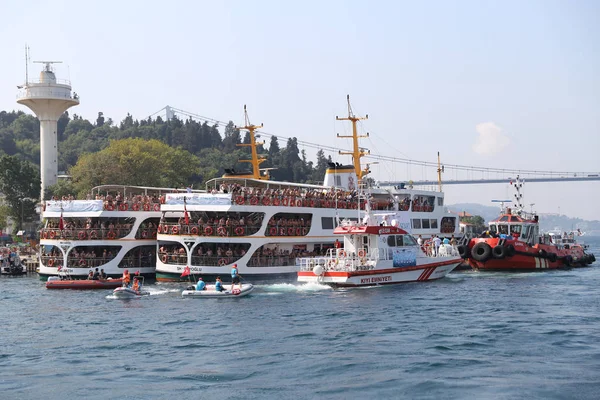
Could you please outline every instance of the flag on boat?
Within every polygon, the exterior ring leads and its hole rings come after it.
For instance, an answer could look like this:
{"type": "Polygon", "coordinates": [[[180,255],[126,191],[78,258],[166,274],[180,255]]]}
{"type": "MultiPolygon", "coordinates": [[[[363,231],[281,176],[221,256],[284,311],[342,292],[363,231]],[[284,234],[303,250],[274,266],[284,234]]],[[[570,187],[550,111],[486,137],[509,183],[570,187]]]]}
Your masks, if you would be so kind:
{"type": "Polygon", "coordinates": [[[64,227],[63,212],[61,208],[61,213],[59,223],[59,230],[64,230],[64,227]]]}
{"type": "Polygon", "coordinates": [[[184,277],[190,275],[190,270],[189,266],[186,266],[183,271],[181,275],[181,277],[184,277]]]}
{"type": "Polygon", "coordinates": [[[58,273],[59,272],[62,270],[62,266],[60,264],[57,269],[58,273]]]}
{"type": "Polygon", "coordinates": [[[186,225],[189,225],[189,217],[186,206],[185,197],[184,200],[184,221],[186,225]]]}

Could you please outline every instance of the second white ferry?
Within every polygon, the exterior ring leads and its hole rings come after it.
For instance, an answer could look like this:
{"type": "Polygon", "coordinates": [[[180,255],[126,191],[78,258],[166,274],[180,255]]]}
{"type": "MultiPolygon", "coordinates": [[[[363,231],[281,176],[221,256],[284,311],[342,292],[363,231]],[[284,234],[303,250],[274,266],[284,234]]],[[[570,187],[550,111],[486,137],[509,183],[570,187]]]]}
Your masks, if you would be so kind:
{"type": "MultiPolygon", "coordinates": [[[[205,193],[179,193],[167,194],[161,209],[163,217],[158,225],[156,279],[160,281],[176,281],[190,279],[181,276],[188,266],[192,276],[213,279],[218,275],[226,279],[234,262],[242,278],[257,280],[281,278],[295,280],[298,271],[297,258],[323,255],[335,245],[334,229],[338,220],[359,221],[363,213],[365,200],[358,200],[357,185],[369,171],[361,169],[360,160],[367,153],[358,147],[356,123],[361,118],[353,116],[350,108],[347,120],[352,121],[354,149],[352,153],[353,165],[331,164],[326,172],[323,185],[313,185],[273,181],[269,179],[268,170],[260,169],[260,165],[265,159],[258,156],[256,149],[255,130],[263,126],[250,125],[246,112],[244,129],[249,131],[252,155],[251,159],[252,171],[245,173],[228,172],[223,177],[207,181],[205,193]],[[177,219],[168,215],[184,215],[177,219]]],[[[392,224],[424,239],[435,235],[460,237],[458,217],[445,210],[443,192],[415,189],[409,186],[371,188],[369,202],[380,224],[392,224]]]]}

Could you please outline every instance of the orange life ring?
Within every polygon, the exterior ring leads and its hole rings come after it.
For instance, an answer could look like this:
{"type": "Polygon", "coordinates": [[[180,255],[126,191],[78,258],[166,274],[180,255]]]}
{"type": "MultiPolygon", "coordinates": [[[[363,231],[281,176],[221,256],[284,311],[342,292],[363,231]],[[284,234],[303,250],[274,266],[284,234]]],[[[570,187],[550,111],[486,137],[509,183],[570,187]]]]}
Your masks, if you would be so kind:
{"type": "Polygon", "coordinates": [[[150,211],[150,204],[148,203],[144,203],[143,206],[143,210],[146,211],[150,211]]]}
{"type": "Polygon", "coordinates": [[[168,257],[166,254],[164,255],[163,255],[161,259],[163,263],[167,263],[168,257]]]}
{"type": "Polygon", "coordinates": [[[46,239],[48,238],[48,233],[47,231],[43,231],[43,238],[46,239]]]}
{"type": "Polygon", "coordinates": [[[97,239],[98,234],[97,231],[93,230],[95,231],[91,231],[89,236],[91,240],[97,239]]]}
{"type": "Polygon", "coordinates": [[[315,207],[315,201],[314,200],[310,200],[310,207],[315,207]]]}
{"type": "Polygon", "coordinates": [[[279,206],[280,204],[280,199],[278,198],[274,198],[273,201],[273,205],[275,206],[279,206]]]}
{"type": "Polygon", "coordinates": [[[199,231],[198,227],[195,226],[191,228],[191,234],[194,235],[198,235],[199,231]]]}
{"type": "Polygon", "coordinates": [[[49,259],[47,263],[48,268],[49,267],[53,267],[54,263],[54,259],[49,259]]]}
{"type": "Polygon", "coordinates": [[[263,197],[262,202],[263,205],[265,206],[269,206],[270,204],[270,199],[267,197],[263,197]]]}
{"type": "Polygon", "coordinates": [[[289,202],[288,198],[284,198],[282,201],[282,205],[284,206],[288,206],[289,202]]]}
{"type": "Polygon", "coordinates": [[[346,256],[346,252],[342,249],[338,249],[337,252],[337,257],[340,258],[345,258],[346,256]]]}
{"type": "Polygon", "coordinates": [[[113,205],[111,204],[107,204],[105,208],[108,211],[113,211],[114,209],[113,205]]]}
{"type": "Polygon", "coordinates": [[[301,236],[302,232],[302,229],[300,228],[296,228],[296,234],[297,236],[301,236]]]}
{"type": "Polygon", "coordinates": [[[108,232],[107,237],[107,238],[112,240],[116,238],[116,236],[115,232],[111,230],[111,231],[108,232]]]}
{"type": "Polygon", "coordinates": [[[160,211],[160,204],[156,203],[155,205],[154,203],[154,211],[160,211]]]}
{"type": "Polygon", "coordinates": [[[134,203],[132,206],[132,210],[135,211],[139,211],[140,207],[139,203],[134,203]]]}
{"type": "Polygon", "coordinates": [[[179,233],[179,229],[178,226],[173,226],[171,230],[171,232],[173,235],[177,235],[179,233]]]}
{"type": "Polygon", "coordinates": [[[219,236],[224,236],[226,235],[226,231],[225,227],[221,226],[219,228],[218,226],[217,232],[219,236]]]}
{"type": "Polygon", "coordinates": [[[296,206],[299,207],[303,206],[302,205],[302,202],[299,198],[296,202],[296,206]]]}
{"type": "Polygon", "coordinates": [[[158,233],[162,233],[162,225],[159,225],[158,228],[158,233]]]}
{"type": "Polygon", "coordinates": [[[243,205],[245,201],[244,202],[244,197],[242,196],[237,196],[236,200],[236,204],[241,205],[243,205]]]}
{"type": "Polygon", "coordinates": [[[255,196],[253,196],[250,200],[250,204],[253,205],[257,205],[258,203],[258,198],[255,196]]]}
{"type": "Polygon", "coordinates": [[[308,228],[302,228],[302,235],[307,235],[308,233],[308,228]]]}
{"type": "Polygon", "coordinates": [[[364,249],[360,249],[357,254],[358,254],[359,259],[360,258],[364,258],[366,254],[364,249]]]}
{"type": "Polygon", "coordinates": [[[56,230],[55,232],[54,230],[50,232],[50,239],[55,239],[56,235],[56,230]]]}
{"type": "Polygon", "coordinates": [[[79,240],[85,240],[86,238],[86,232],[84,231],[79,231],[78,236],[79,240]]]}
{"type": "Polygon", "coordinates": [[[270,236],[276,236],[277,234],[277,229],[276,227],[272,227],[269,232],[270,234],[270,236]]]}
{"type": "Polygon", "coordinates": [[[126,211],[127,209],[127,203],[121,203],[118,207],[119,211],[126,211]]]}
{"type": "Polygon", "coordinates": [[[160,198],[160,204],[165,204],[165,197],[163,194],[160,198]]]}
{"type": "Polygon", "coordinates": [[[235,232],[237,236],[242,236],[244,233],[244,228],[240,226],[239,226],[235,228],[235,232]]]}
{"type": "Polygon", "coordinates": [[[225,258],[221,258],[220,260],[219,258],[218,264],[219,266],[223,266],[227,265],[227,260],[225,258]]]}
{"type": "Polygon", "coordinates": [[[288,228],[288,235],[293,236],[295,232],[295,229],[293,227],[289,227],[291,228],[288,228]]]}
{"type": "Polygon", "coordinates": [[[209,236],[213,235],[213,228],[209,226],[207,226],[204,230],[204,234],[207,236],[209,236]]]}
{"type": "Polygon", "coordinates": [[[79,262],[79,265],[84,267],[85,265],[86,267],[87,263],[85,259],[81,259],[79,262]]]}

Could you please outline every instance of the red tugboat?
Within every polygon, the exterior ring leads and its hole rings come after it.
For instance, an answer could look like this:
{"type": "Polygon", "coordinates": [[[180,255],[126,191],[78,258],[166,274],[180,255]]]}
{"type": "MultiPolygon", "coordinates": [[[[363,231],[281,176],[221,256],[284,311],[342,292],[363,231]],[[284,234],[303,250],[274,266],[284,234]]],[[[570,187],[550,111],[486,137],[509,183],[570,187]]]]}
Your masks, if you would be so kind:
{"type": "Polygon", "coordinates": [[[500,216],[489,223],[489,230],[480,237],[471,239],[467,246],[459,246],[458,250],[462,257],[466,259],[472,268],[487,271],[538,271],[544,269],[554,269],[568,267],[580,267],[589,265],[595,261],[595,256],[591,254],[586,254],[583,247],[576,243],[563,243],[552,239],[551,235],[545,234],[540,234],[538,215],[526,212],[523,207],[523,196],[521,192],[523,183],[517,175],[515,182],[510,181],[516,191],[514,208],[503,207],[500,216]]]}

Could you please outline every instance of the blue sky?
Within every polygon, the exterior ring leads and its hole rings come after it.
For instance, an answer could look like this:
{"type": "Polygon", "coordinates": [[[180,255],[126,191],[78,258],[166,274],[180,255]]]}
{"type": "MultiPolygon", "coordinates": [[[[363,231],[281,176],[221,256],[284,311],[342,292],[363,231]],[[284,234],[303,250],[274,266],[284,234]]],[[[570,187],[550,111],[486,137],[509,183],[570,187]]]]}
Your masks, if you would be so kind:
{"type": "MultiPolygon", "coordinates": [[[[252,122],[264,122],[266,132],[330,146],[350,146],[334,134],[348,132],[349,127],[333,120],[345,113],[345,95],[350,94],[355,112],[371,117],[360,127],[372,136],[362,144],[374,153],[434,162],[438,150],[446,163],[512,168],[577,171],[600,171],[598,156],[600,141],[600,49],[600,3],[592,1],[420,1],[320,1],[287,2],[277,1],[120,1],[29,1],[27,5],[3,1],[0,6],[3,23],[0,27],[2,62],[0,66],[0,110],[25,109],[15,103],[16,85],[24,81],[24,44],[30,45],[32,60],[55,59],[65,62],[56,69],[60,77],[70,78],[82,104],[70,111],[94,120],[99,111],[119,122],[128,112],[141,119],[168,105],[205,116],[242,123],[242,106],[247,103],[252,122]]],[[[595,205],[600,195],[599,183],[530,184],[526,196],[540,212],[557,212],[589,219],[600,219],[600,211],[595,205]]],[[[471,201],[488,204],[490,199],[506,195],[505,185],[446,187],[448,203],[471,201]]],[[[375,180],[432,178],[434,170],[381,163],[372,167],[375,180]]],[[[33,64],[29,74],[36,75],[39,67],[33,64]]],[[[345,157],[336,156],[336,161],[349,162],[345,157]]]]}

